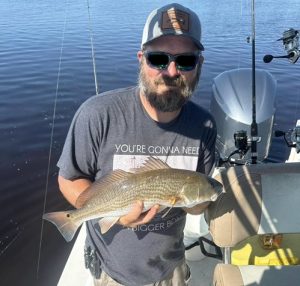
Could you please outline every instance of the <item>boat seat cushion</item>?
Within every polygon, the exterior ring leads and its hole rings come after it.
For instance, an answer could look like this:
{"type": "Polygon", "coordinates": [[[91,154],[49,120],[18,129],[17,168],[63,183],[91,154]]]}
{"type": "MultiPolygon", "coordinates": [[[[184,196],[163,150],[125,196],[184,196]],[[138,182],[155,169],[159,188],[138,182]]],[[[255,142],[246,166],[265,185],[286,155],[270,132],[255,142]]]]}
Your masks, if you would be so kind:
{"type": "Polygon", "coordinates": [[[223,184],[225,193],[216,200],[207,210],[205,214],[213,240],[219,247],[233,247],[238,243],[251,236],[259,234],[274,233],[300,233],[299,204],[300,206],[300,163],[272,163],[266,164],[230,167],[221,172],[215,178],[223,184]]]}

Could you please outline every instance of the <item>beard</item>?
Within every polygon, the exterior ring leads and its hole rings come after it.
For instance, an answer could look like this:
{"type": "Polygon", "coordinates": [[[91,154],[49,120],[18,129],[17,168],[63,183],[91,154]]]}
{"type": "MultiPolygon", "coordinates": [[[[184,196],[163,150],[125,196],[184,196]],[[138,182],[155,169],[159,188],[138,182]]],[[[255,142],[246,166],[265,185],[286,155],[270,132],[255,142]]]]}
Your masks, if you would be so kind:
{"type": "Polygon", "coordinates": [[[192,95],[198,83],[199,78],[200,74],[200,68],[197,69],[197,73],[195,78],[190,82],[189,82],[184,78],[180,75],[175,77],[171,77],[163,75],[159,78],[152,81],[148,78],[143,67],[143,62],[140,67],[139,78],[139,87],[142,92],[152,107],[162,112],[171,112],[176,111],[181,109],[183,105],[187,102],[192,95]],[[158,92],[159,85],[163,85],[170,88],[162,92],[158,92]]]}

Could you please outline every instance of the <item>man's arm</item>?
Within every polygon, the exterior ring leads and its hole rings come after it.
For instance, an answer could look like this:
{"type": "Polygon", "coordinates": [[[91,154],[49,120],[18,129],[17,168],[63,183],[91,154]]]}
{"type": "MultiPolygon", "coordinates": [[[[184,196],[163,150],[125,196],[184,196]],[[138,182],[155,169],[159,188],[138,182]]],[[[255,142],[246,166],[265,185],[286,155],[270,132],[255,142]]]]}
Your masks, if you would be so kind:
{"type": "Polygon", "coordinates": [[[76,208],[80,208],[82,206],[77,203],[78,196],[79,197],[92,183],[91,181],[87,179],[83,179],[69,180],[61,176],[58,176],[58,181],[60,190],[68,202],[76,208]]]}
{"type": "MultiPolygon", "coordinates": [[[[79,205],[77,199],[92,183],[89,179],[84,179],[68,180],[61,176],[58,176],[58,181],[60,190],[69,203],[73,205],[75,208],[79,208],[83,205],[79,205]]],[[[157,213],[159,209],[159,205],[153,206],[149,211],[142,213],[143,209],[143,202],[136,202],[131,210],[128,214],[121,217],[118,222],[123,225],[129,227],[135,227],[138,225],[145,224],[151,221],[157,213]]]]}

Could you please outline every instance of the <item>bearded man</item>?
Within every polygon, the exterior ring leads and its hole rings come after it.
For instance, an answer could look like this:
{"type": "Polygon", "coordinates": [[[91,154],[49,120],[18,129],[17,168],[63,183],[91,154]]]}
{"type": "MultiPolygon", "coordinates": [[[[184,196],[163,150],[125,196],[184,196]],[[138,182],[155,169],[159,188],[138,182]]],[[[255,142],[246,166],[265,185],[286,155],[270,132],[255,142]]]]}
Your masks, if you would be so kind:
{"type": "MultiPolygon", "coordinates": [[[[193,11],[179,4],[169,4],[151,12],[145,24],[142,38],[141,49],[137,54],[140,65],[138,86],[111,91],[92,97],[82,104],[73,119],[58,165],[60,170],[58,179],[61,192],[70,203],[77,208],[81,206],[77,199],[94,181],[101,178],[116,169],[127,170],[138,167],[150,156],[155,156],[168,163],[171,167],[196,171],[208,174],[212,171],[214,163],[216,132],[214,119],[209,112],[189,100],[197,85],[201,72],[204,48],[201,42],[201,26],[199,18],[193,11]]],[[[184,256],[183,231],[187,212],[194,214],[200,214],[206,206],[198,205],[190,209],[174,208],[163,215],[160,211],[160,206],[156,205],[147,212],[143,212],[143,202],[138,201],[127,215],[120,217],[117,223],[102,235],[97,219],[86,222],[87,234],[85,251],[86,257],[86,264],[90,269],[93,276],[93,285],[125,285],[130,286],[153,285],[187,285],[190,275],[184,256]]]]}

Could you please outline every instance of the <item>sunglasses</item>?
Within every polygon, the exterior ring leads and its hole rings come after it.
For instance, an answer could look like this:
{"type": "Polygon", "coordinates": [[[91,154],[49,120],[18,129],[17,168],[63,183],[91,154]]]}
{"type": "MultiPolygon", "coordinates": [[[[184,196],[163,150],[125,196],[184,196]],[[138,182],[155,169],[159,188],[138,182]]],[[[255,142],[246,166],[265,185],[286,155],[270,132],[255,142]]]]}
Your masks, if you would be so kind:
{"type": "Polygon", "coordinates": [[[163,70],[167,69],[170,63],[170,62],[174,61],[176,65],[176,68],[181,71],[189,71],[193,70],[196,66],[198,62],[200,54],[200,52],[189,53],[185,53],[173,55],[165,52],[151,51],[145,51],[144,54],[147,61],[147,64],[151,67],[159,70],[163,70]]]}

